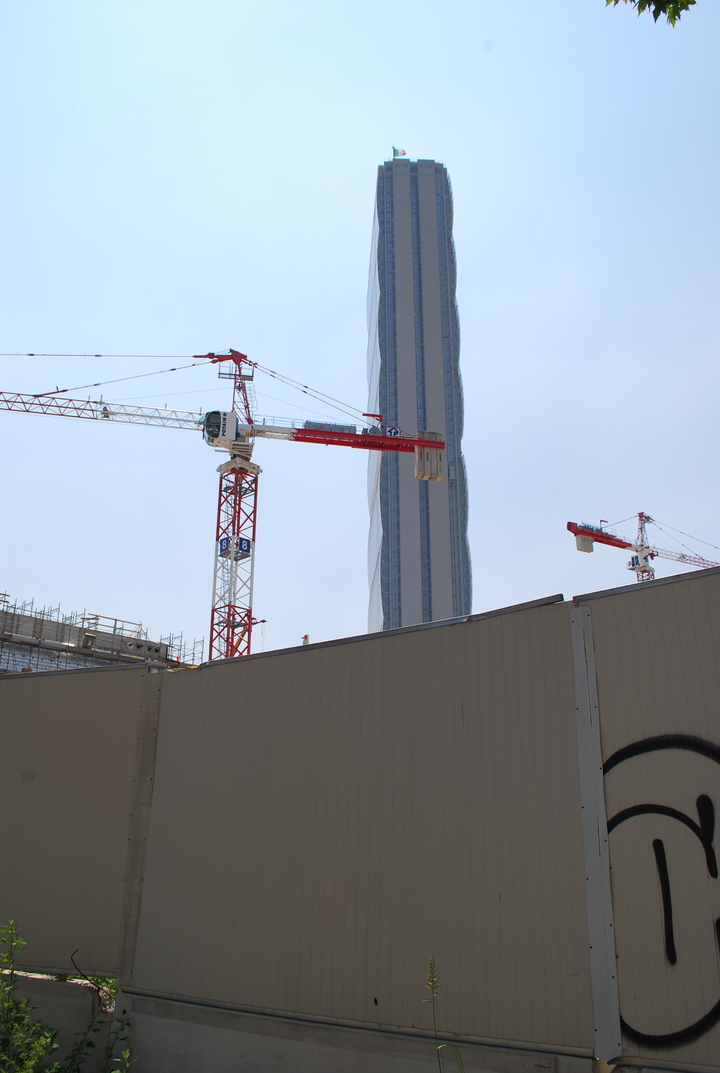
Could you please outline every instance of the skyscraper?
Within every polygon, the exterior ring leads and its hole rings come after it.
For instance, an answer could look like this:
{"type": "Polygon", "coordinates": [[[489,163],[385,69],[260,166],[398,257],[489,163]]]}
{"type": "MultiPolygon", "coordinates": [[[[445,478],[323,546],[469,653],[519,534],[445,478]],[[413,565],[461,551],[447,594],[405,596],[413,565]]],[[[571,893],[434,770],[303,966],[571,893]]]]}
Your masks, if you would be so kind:
{"type": "Polygon", "coordinates": [[[444,481],[415,481],[411,456],[379,451],[369,462],[370,536],[369,540],[370,630],[388,629],[469,614],[471,609],[471,574],[467,532],[467,484],[461,445],[463,426],[463,402],[459,363],[459,325],[455,298],[456,268],[452,231],[452,195],[446,168],[436,161],[395,159],[379,166],[368,297],[368,350],[369,412],[383,415],[383,422],[410,432],[425,430],[441,433],[446,442],[444,481]]]}

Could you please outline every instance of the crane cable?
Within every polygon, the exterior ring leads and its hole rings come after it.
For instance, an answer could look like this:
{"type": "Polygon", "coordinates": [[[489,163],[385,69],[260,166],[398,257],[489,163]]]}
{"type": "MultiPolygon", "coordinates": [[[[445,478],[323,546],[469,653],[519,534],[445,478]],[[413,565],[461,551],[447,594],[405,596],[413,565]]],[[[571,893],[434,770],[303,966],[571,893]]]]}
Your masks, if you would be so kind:
{"type": "MultiPolygon", "coordinates": [[[[116,379],[103,382],[99,382],[62,389],[57,388],[53,391],[37,394],[32,397],[41,398],[66,393],[72,391],[83,390],[99,386],[104,386],[128,381],[137,379],[150,377],[166,373],[185,370],[196,366],[202,364],[201,362],[194,362],[189,365],[160,370],[154,372],[135,375],[116,379]]],[[[91,355],[97,357],[103,355],[91,355]]]]}
{"type": "Polygon", "coordinates": [[[309,395],[317,401],[324,404],[328,404],[356,420],[366,415],[358,409],[349,404],[343,402],[292,379],[282,374],[253,362],[258,370],[286,385],[309,395]]]}
{"type": "MultiPolygon", "coordinates": [[[[322,404],[331,406],[355,420],[366,416],[363,412],[349,404],[345,403],[282,374],[253,362],[254,367],[282,383],[312,397],[322,404]]],[[[188,365],[159,370],[150,373],[136,374],[126,377],[67,388],[37,394],[32,397],[40,398],[135,380],[177,371],[183,371],[205,363],[202,361],[195,361],[188,365]]],[[[0,353],[0,357],[7,356],[52,357],[103,357],[122,358],[159,357],[175,358],[190,357],[190,355],[112,355],[90,354],[7,354],[0,353]]]]}
{"type": "Polygon", "coordinates": [[[143,358],[164,359],[172,360],[193,357],[196,355],[158,355],[138,354],[134,355],[120,354],[100,354],[72,353],[65,354],[61,353],[38,353],[0,352],[0,357],[8,356],[13,357],[70,357],[93,358],[143,358]]]}
{"type": "MultiPolygon", "coordinates": [[[[673,540],[692,555],[697,555],[697,552],[683,543],[670,533],[666,531],[661,524],[653,520],[653,524],[672,540],[673,540]]],[[[718,547],[709,543],[678,530],[672,530],[690,539],[695,540],[707,546],[716,550],[720,550],[718,547]]],[[[667,529],[673,529],[669,525],[667,529]]],[[[702,556],[698,556],[699,558],[703,558],[702,556]]]]}
{"type": "MultiPolygon", "coordinates": [[[[673,528],[666,523],[660,524],[654,517],[649,524],[653,524],[672,540],[673,540],[688,552],[693,555],[697,555],[696,551],[683,543],[670,533],[666,532],[664,525],[673,532],[703,544],[716,550],[720,550],[718,546],[712,544],[673,528]]],[[[614,528],[624,522],[632,520],[637,516],[632,515],[627,518],[610,524],[604,528],[614,528]]]]}
{"type": "Polygon", "coordinates": [[[605,525],[600,528],[606,529],[610,528],[611,529],[623,523],[632,519],[636,518],[636,515],[632,515],[627,518],[623,519],[610,523],[605,523],[605,525]]]}

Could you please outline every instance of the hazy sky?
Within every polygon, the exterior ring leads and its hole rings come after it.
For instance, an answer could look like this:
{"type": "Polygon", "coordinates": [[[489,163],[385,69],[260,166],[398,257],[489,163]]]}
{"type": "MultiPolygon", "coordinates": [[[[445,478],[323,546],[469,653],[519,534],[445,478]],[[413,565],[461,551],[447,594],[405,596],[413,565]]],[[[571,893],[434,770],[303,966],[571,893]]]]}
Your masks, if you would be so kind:
{"type": "MultiPolygon", "coordinates": [[[[597,0],[484,0],[248,3],[239,0],[1,0],[0,19],[2,264],[0,351],[182,356],[235,346],[257,361],[365,409],[365,303],[376,169],[394,146],[446,164],[453,182],[475,612],[562,591],[566,596],[631,582],[622,551],[606,548],[580,556],[564,526],[568,520],[622,519],[640,510],[720,546],[718,495],[718,136],[720,4],[700,0],[675,29],[597,0]]],[[[207,637],[218,457],[194,434],[0,413],[1,486],[0,592],[143,621],[154,635],[171,631],[207,637]]],[[[367,459],[363,452],[288,443],[260,443],[254,457],[263,468],[254,612],[266,620],[265,648],[359,633],[366,629],[367,459]]],[[[0,390],[35,392],[152,371],[176,363],[155,358],[0,358],[0,390]]],[[[230,398],[211,368],[103,387],[104,397],[205,411],[230,398]]],[[[306,398],[259,377],[258,410],[269,415],[308,416],[306,398]]],[[[677,572],[673,563],[660,562],[658,575],[677,572]]]]}

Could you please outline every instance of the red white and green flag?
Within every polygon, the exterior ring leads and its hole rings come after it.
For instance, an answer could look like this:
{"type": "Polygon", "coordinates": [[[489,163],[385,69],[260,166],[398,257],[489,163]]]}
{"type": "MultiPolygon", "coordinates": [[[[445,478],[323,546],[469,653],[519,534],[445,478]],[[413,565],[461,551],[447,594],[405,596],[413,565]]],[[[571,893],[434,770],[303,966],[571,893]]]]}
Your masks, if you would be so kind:
{"type": "Polygon", "coordinates": [[[393,159],[407,156],[407,152],[403,149],[399,149],[393,146],[393,159]]]}

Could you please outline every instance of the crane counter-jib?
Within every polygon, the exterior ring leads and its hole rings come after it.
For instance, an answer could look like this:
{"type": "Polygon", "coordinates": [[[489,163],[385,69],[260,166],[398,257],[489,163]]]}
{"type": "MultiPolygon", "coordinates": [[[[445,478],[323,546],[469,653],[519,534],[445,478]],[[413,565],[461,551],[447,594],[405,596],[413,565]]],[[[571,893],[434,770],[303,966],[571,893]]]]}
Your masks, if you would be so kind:
{"type": "Polygon", "coordinates": [[[346,446],[355,448],[412,453],[419,447],[441,451],[445,446],[445,441],[399,435],[386,435],[367,431],[361,432],[342,429],[318,429],[310,427],[285,427],[255,423],[251,426],[242,426],[241,431],[246,435],[258,438],[288,439],[298,442],[305,442],[326,445],[346,446]]]}
{"type": "Polygon", "coordinates": [[[575,536],[577,542],[578,550],[590,550],[587,546],[580,543],[583,539],[624,549],[628,549],[633,547],[632,543],[625,540],[611,533],[585,523],[581,523],[567,522],[567,530],[575,536]]]}

